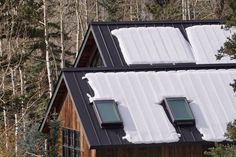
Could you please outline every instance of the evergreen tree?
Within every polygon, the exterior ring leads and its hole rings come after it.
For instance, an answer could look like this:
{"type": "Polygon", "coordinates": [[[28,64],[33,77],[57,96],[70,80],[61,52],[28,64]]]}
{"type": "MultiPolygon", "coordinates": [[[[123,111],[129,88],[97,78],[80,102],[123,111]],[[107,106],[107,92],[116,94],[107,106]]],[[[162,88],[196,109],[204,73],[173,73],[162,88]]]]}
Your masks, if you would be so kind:
{"type": "MultiPolygon", "coordinates": [[[[231,38],[227,38],[229,39],[225,42],[223,47],[221,47],[216,56],[216,57],[218,60],[225,56],[229,56],[232,59],[236,59],[236,34],[233,34],[231,38]]],[[[228,2],[229,9],[229,13],[227,14],[225,22],[226,26],[224,29],[228,29],[233,26],[236,26],[236,1],[234,0],[226,0],[227,4],[228,2]]],[[[234,89],[235,92],[236,90],[236,79],[231,85],[234,89]]]]}
{"type": "Polygon", "coordinates": [[[180,20],[182,16],[181,16],[182,14],[181,5],[178,1],[174,0],[153,0],[147,3],[146,2],[146,6],[148,10],[153,16],[154,19],[157,20],[180,20]]]}
{"type": "Polygon", "coordinates": [[[123,15],[122,14],[122,8],[121,4],[123,4],[123,0],[100,0],[99,3],[107,12],[107,20],[110,21],[118,21],[122,20],[123,15]]]}

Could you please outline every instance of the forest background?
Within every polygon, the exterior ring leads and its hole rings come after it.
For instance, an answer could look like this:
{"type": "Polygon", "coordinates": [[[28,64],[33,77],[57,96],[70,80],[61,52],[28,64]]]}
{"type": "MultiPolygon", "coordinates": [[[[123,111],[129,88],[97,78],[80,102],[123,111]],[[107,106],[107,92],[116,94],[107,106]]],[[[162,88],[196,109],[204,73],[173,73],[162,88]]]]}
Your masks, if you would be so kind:
{"type": "MultiPolygon", "coordinates": [[[[226,20],[229,26],[234,25],[235,17],[235,12],[231,9],[236,7],[236,2],[233,0],[0,0],[0,140],[0,157],[11,156],[20,156],[37,155],[52,156],[49,152],[45,151],[46,143],[54,142],[51,138],[38,132],[38,128],[44,116],[47,105],[54,89],[55,84],[62,68],[68,67],[72,67],[89,24],[92,21],[139,21],[162,20],[195,20],[218,19],[226,20]],[[49,142],[44,142],[46,138],[49,142]]],[[[52,127],[58,127],[56,123],[52,121],[52,127]]],[[[221,54],[228,54],[222,49],[221,54]]],[[[234,58],[234,54],[230,54],[234,58]]]]}

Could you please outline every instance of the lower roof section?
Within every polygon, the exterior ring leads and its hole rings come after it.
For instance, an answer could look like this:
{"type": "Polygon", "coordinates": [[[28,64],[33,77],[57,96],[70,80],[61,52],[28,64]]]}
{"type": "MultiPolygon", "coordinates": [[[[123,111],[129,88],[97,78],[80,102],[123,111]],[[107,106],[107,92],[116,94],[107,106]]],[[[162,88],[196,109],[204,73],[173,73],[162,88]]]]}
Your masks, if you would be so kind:
{"type": "Polygon", "coordinates": [[[114,99],[118,102],[118,106],[124,125],[124,130],[126,135],[122,137],[132,143],[166,143],[179,141],[181,134],[178,134],[173,124],[169,120],[165,111],[161,104],[164,98],[173,97],[186,97],[193,112],[195,118],[197,130],[202,134],[202,139],[207,141],[218,142],[226,140],[225,136],[227,124],[235,119],[236,119],[236,98],[232,88],[229,84],[236,78],[236,70],[202,70],[157,72],[153,71],[139,72],[130,72],[88,73],[84,76],[88,79],[89,84],[94,92],[93,100],[100,99],[114,99]]]}
{"type": "Polygon", "coordinates": [[[40,130],[42,130],[52,107],[58,104],[57,99],[57,94],[62,92],[61,84],[65,86],[77,111],[80,122],[84,130],[85,135],[90,148],[95,148],[121,146],[143,146],[164,144],[171,143],[212,143],[208,141],[221,141],[226,139],[223,136],[225,131],[227,122],[236,119],[236,99],[232,89],[229,85],[236,77],[236,69],[219,69],[211,67],[207,70],[206,67],[196,67],[196,70],[189,70],[189,68],[184,69],[178,66],[173,68],[169,67],[164,68],[148,69],[143,68],[117,69],[102,68],[100,69],[69,69],[62,72],[58,87],[53,96],[55,99],[50,102],[47,114],[40,130]],[[160,104],[164,97],[175,97],[178,96],[186,97],[190,101],[190,105],[194,113],[196,121],[196,126],[175,126],[166,119],[156,119],[156,115],[163,118],[166,113],[162,110],[160,104]],[[91,102],[93,99],[115,99],[118,103],[119,110],[123,108],[126,112],[121,111],[121,115],[124,122],[124,128],[101,128],[98,121],[91,102]],[[173,133],[174,141],[172,137],[166,140],[163,137],[167,136],[164,132],[166,126],[170,128],[167,133],[173,133]],[[139,111],[139,116],[140,122],[137,122],[136,111],[139,111]],[[158,127],[154,132],[151,127],[158,127]],[[126,125],[128,121],[133,126],[126,125]],[[130,121],[125,118],[128,114],[130,121]],[[163,136],[161,140],[159,140],[159,136],[163,136]],[[131,140],[133,138],[136,142],[131,140]],[[163,116],[158,115],[161,113],[163,116]]]}

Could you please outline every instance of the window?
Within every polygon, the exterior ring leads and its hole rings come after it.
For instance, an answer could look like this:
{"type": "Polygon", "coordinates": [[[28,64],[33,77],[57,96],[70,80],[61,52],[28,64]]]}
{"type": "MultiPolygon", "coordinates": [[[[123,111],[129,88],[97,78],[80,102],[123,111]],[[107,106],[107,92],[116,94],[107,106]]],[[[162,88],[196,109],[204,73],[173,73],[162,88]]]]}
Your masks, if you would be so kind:
{"type": "Polygon", "coordinates": [[[94,108],[96,114],[101,127],[122,127],[123,125],[118,109],[117,105],[114,100],[95,100],[93,104],[94,108]]]}
{"type": "Polygon", "coordinates": [[[77,131],[69,129],[63,128],[62,131],[63,152],[63,157],[79,157],[80,155],[80,133],[77,131]]]}
{"type": "Polygon", "coordinates": [[[167,110],[169,114],[170,118],[172,121],[174,123],[178,125],[194,124],[195,122],[195,120],[193,114],[186,98],[184,97],[178,97],[174,98],[168,98],[164,99],[164,103],[167,110]]]}
{"type": "Polygon", "coordinates": [[[102,59],[98,50],[96,46],[96,49],[95,49],[91,58],[89,62],[89,67],[103,67],[104,66],[103,63],[102,59]]]}

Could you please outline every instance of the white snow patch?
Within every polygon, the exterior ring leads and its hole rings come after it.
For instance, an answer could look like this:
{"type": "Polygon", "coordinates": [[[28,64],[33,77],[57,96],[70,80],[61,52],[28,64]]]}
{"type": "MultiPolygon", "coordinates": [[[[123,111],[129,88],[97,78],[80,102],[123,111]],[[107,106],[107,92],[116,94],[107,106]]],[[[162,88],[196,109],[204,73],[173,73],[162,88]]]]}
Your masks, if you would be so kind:
{"type": "Polygon", "coordinates": [[[189,39],[190,45],[191,43],[193,53],[196,60],[196,63],[200,64],[215,63],[236,63],[236,60],[231,60],[229,56],[224,57],[220,60],[216,60],[216,56],[215,56],[218,52],[218,51],[224,44],[227,40],[227,38],[230,38],[235,32],[236,34],[236,27],[233,27],[229,29],[228,30],[224,29],[224,25],[198,25],[186,28],[186,31],[189,39]]]}
{"type": "Polygon", "coordinates": [[[169,63],[194,63],[195,61],[192,53],[190,44],[187,42],[178,28],[170,27],[132,27],[130,28],[126,28],[116,29],[111,31],[112,34],[117,37],[122,53],[127,64],[148,64],[169,63]]]}
{"type": "Polygon", "coordinates": [[[192,100],[190,106],[196,120],[196,126],[197,128],[203,136],[202,138],[207,141],[214,141],[216,142],[225,140],[224,134],[226,131],[226,124],[236,118],[236,98],[232,89],[229,85],[232,80],[236,78],[236,70],[221,70],[209,70],[166,72],[119,72],[115,73],[111,72],[105,73],[87,73],[86,77],[95,94],[94,98],[98,99],[107,98],[112,98],[119,101],[118,108],[124,123],[124,129],[126,136],[122,137],[133,143],[165,143],[178,141],[180,136],[168,119],[163,107],[156,103],[167,96],[185,96],[188,100],[192,100]]]}

